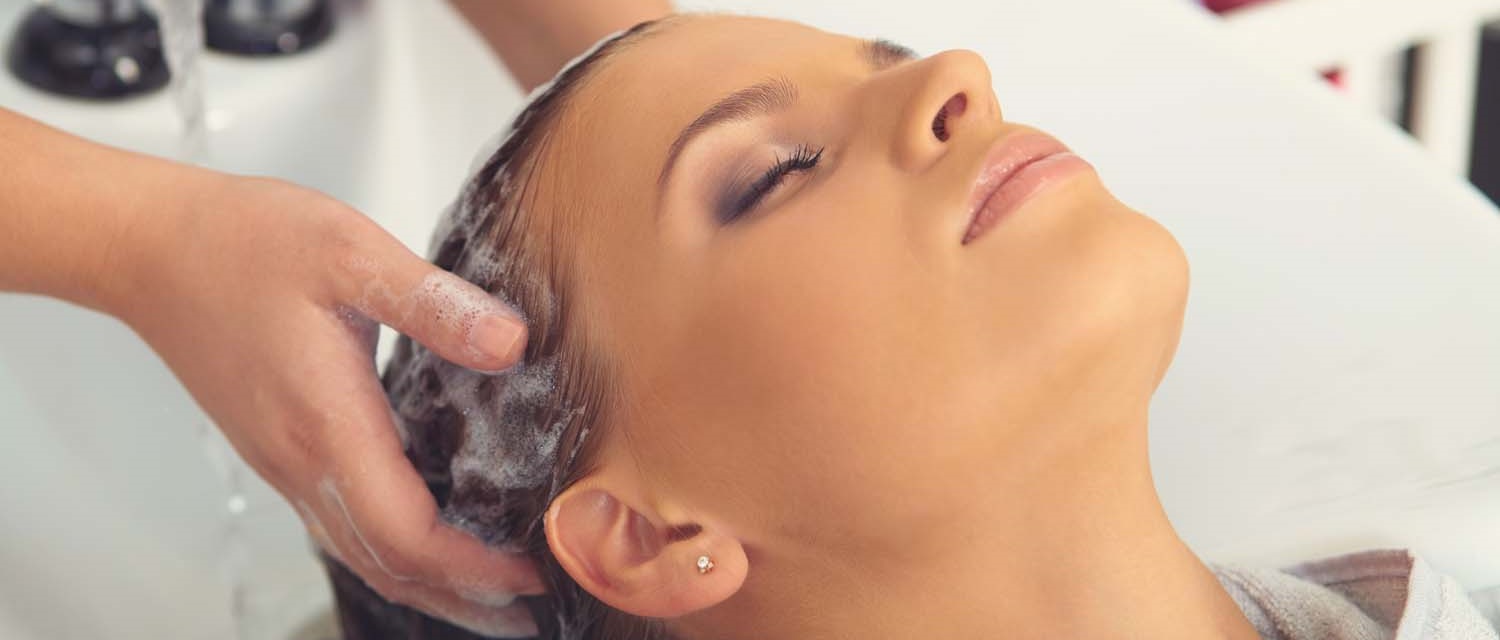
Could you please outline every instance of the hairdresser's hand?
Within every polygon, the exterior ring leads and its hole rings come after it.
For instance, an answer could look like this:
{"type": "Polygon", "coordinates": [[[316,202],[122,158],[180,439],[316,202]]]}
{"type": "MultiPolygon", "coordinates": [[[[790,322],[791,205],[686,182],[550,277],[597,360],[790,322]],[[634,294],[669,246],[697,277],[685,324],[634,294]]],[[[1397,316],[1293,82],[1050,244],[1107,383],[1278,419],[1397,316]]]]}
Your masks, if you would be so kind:
{"type": "Polygon", "coordinates": [[[354,571],[383,596],[490,635],[529,635],[535,632],[529,613],[512,595],[542,592],[536,570],[528,560],[492,550],[439,520],[433,498],[406,458],[372,360],[378,321],[408,335],[454,363],[482,370],[499,370],[514,363],[524,342],[524,326],[490,295],[420,259],[372,221],[331,198],[287,183],[201,172],[187,184],[185,202],[127,226],[105,266],[120,276],[104,307],[137,330],[164,359],[249,464],[294,506],[321,547],[354,571]]]}

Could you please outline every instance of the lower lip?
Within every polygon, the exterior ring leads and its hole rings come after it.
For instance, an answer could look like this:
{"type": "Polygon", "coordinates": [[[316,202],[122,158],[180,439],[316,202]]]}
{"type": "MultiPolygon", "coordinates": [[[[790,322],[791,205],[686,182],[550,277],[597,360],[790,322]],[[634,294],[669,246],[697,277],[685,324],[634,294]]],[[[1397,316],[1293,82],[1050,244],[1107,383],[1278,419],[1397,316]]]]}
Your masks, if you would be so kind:
{"type": "Polygon", "coordinates": [[[975,215],[961,243],[967,244],[980,237],[1030,200],[1076,174],[1092,170],[1092,166],[1079,156],[1070,152],[1061,152],[1034,161],[1019,170],[1002,184],[984,203],[975,215]]]}

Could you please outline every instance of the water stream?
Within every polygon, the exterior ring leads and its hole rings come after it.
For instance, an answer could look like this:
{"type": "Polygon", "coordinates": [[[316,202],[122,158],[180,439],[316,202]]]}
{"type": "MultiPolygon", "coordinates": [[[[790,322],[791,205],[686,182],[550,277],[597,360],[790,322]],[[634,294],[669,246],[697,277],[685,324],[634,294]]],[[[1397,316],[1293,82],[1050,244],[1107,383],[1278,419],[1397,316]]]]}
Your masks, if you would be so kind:
{"type": "Polygon", "coordinates": [[[203,14],[203,0],[145,0],[158,17],[163,43],[164,55],[172,75],[169,88],[183,126],[183,148],[185,160],[200,160],[206,139],[205,106],[199,62],[204,47],[203,14]]]}

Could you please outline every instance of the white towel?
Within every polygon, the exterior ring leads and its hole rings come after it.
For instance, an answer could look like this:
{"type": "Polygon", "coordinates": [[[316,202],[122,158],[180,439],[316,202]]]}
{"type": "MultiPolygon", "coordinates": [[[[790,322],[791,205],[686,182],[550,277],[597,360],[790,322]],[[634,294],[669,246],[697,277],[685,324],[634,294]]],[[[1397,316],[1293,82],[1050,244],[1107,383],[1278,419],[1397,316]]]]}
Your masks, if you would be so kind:
{"type": "Polygon", "coordinates": [[[1210,565],[1216,576],[1265,640],[1498,640],[1496,625],[1475,603],[1483,601],[1493,619],[1500,606],[1500,588],[1469,595],[1455,580],[1438,572],[1407,550],[1372,550],[1318,560],[1279,570],[1210,565]]]}
{"type": "Polygon", "coordinates": [[[1496,586],[1470,593],[1471,599],[1479,610],[1496,628],[1500,630],[1500,586],[1496,586]]]}

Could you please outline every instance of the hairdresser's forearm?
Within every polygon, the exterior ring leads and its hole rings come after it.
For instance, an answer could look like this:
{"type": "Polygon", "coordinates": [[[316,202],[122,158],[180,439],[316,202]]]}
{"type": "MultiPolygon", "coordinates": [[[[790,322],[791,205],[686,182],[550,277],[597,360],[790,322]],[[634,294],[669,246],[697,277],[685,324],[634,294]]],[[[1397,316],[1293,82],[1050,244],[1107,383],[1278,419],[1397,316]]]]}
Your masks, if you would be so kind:
{"type": "Polygon", "coordinates": [[[167,224],[161,219],[173,209],[173,203],[190,197],[209,177],[212,172],[89,142],[5,109],[0,109],[0,224],[0,290],[47,295],[108,312],[110,300],[125,294],[129,278],[117,266],[146,250],[142,242],[167,224]]]}
{"type": "Polygon", "coordinates": [[[673,8],[670,0],[450,0],[453,6],[473,24],[524,90],[528,91],[549,79],[569,60],[608,33],[669,14],[673,8]]]}

